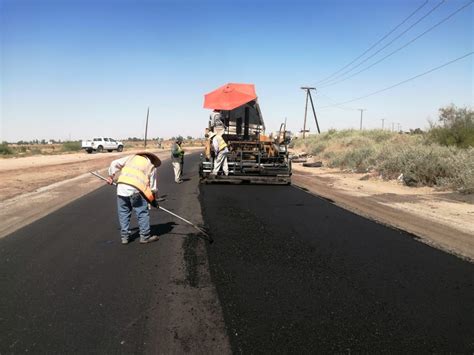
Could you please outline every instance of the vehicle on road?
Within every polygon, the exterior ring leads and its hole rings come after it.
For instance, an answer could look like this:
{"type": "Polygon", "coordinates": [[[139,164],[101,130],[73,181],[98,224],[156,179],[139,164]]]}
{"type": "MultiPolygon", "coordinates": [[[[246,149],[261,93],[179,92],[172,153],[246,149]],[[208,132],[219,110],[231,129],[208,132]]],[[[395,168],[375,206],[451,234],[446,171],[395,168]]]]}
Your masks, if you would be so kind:
{"type": "Polygon", "coordinates": [[[101,137],[95,137],[91,140],[82,140],[82,148],[89,154],[95,151],[98,152],[102,152],[105,150],[111,152],[116,149],[118,152],[122,152],[124,146],[122,142],[111,138],[101,137]]]}
{"type": "Polygon", "coordinates": [[[286,123],[280,125],[280,130],[275,134],[265,135],[265,126],[253,84],[227,84],[205,95],[204,107],[218,110],[221,116],[222,124],[218,126],[210,119],[206,134],[214,132],[223,138],[229,149],[228,157],[229,175],[217,175],[211,174],[213,169],[213,157],[209,155],[211,142],[207,140],[206,154],[201,156],[200,171],[201,182],[210,183],[216,182],[223,183],[291,184],[291,162],[288,155],[288,145],[291,139],[290,134],[286,129],[286,123]]]}

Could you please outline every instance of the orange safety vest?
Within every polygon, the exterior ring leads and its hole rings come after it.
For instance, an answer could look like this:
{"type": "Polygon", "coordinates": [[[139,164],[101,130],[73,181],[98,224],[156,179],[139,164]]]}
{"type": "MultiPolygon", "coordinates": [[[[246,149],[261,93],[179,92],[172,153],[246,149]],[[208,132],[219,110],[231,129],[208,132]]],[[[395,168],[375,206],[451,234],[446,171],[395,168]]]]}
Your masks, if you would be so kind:
{"type": "Polygon", "coordinates": [[[135,155],[125,163],[124,167],[122,168],[120,176],[117,182],[135,187],[141,192],[147,201],[151,203],[155,198],[154,194],[150,188],[150,181],[149,176],[154,166],[148,159],[143,156],[139,155],[135,155]]]}

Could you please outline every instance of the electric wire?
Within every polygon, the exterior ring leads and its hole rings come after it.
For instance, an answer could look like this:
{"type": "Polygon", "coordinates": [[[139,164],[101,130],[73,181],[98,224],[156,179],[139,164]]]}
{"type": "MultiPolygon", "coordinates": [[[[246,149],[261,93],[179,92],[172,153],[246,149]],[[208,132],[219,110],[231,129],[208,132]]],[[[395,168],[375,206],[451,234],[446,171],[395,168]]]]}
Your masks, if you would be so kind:
{"type": "Polygon", "coordinates": [[[360,100],[377,94],[391,89],[406,83],[410,81],[440,69],[456,62],[474,54],[474,51],[473,51],[443,64],[422,73],[397,83],[390,86],[356,98],[338,103],[334,105],[329,105],[318,108],[320,109],[329,108],[339,105],[343,105],[352,102],[360,100]]]}
{"type": "Polygon", "coordinates": [[[334,81],[335,81],[356,69],[379,53],[405,34],[424,19],[427,17],[443,4],[447,0],[442,0],[434,7],[427,13],[394,38],[389,42],[375,52],[351,68],[329,80],[329,81],[323,84],[326,85],[334,81]]]}
{"type": "Polygon", "coordinates": [[[361,54],[349,63],[337,71],[325,78],[319,81],[317,84],[323,83],[324,82],[331,78],[351,65],[371,50],[385,39],[395,31],[426,5],[429,1],[427,0],[421,5],[407,17],[400,23],[380,39],[361,54]]]}
{"type": "Polygon", "coordinates": [[[399,51],[405,48],[434,29],[442,24],[464,9],[471,5],[474,1],[470,1],[463,6],[452,13],[445,18],[426,30],[422,33],[400,47],[383,57],[377,61],[352,74],[345,78],[336,81],[331,83],[324,84],[321,86],[322,88],[332,86],[349,79],[369,69],[383,61],[399,51]]]}
{"type": "Polygon", "coordinates": [[[338,108],[342,110],[349,111],[353,111],[358,110],[354,108],[344,107],[342,106],[337,104],[337,101],[331,98],[325,94],[318,91],[318,95],[321,96],[325,97],[328,100],[334,103],[334,107],[338,108]]]}

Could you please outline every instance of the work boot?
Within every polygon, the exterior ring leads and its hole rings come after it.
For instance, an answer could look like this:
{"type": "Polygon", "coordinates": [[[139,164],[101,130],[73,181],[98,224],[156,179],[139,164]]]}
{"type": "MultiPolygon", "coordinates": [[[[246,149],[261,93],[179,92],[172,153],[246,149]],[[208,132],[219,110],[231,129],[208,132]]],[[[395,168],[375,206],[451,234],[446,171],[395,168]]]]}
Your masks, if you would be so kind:
{"type": "Polygon", "coordinates": [[[159,240],[159,236],[155,235],[149,237],[148,238],[140,237],[140,243],[143,244],[149,243],[159,240]]]}

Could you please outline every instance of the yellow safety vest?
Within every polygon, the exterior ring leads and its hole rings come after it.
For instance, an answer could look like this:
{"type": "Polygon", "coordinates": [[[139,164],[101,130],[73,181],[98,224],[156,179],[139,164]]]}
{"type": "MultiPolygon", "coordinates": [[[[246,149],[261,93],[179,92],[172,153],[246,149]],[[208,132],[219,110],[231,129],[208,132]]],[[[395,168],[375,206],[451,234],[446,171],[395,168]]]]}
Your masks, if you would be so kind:
{"type": "Polygon", "coordinates": [[[227,147],[227,143],[225,141],[222,137],[223,136],[217,135],[215,136],[218,141],[219,151],[221,151],[227,147]]]}
{"type": "Polygon", "coordinates": [[[154,194],[150,188],[150,183],[149,176],[154,166],[148,159],[143,156],[135,155],[124,164],[126,165],[122,168],[118,183],[129,185],[137,188],[150,203],[155,199],[154,194]]]}

